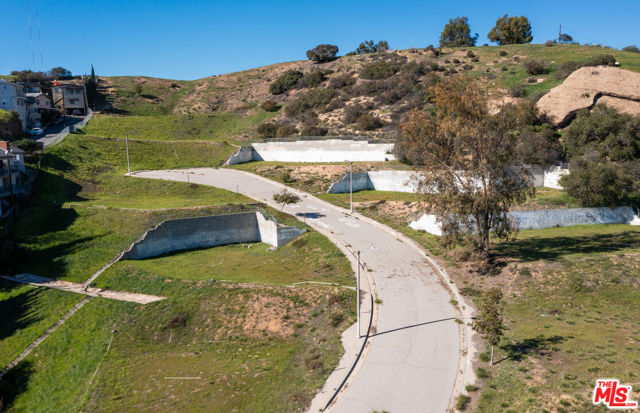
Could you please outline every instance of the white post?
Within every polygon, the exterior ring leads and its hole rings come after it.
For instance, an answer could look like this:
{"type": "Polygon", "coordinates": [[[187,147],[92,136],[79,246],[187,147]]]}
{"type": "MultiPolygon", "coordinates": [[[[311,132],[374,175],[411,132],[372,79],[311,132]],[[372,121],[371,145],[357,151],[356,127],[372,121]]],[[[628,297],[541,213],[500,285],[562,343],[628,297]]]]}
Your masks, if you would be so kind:
{"type": "Polygon", "coordinates": [[[357,338],[361,337],[360,331],[361,333],[360,324],[360,251],[357,251],[357,338]]]}
{"type": "Polygon", "coordinates": [[[128,134],[126,134],[126,147],[127,161],[128,175],[131,176],[130,165],[129,149],[128,140],[128,134]]]}
{"type": "Polygon", "coordinates": [[[352,182],[353,164],[353,162],[350,162],[350,213],[353,213],[353,197],[352,192],[353,187],[352,182]]]}

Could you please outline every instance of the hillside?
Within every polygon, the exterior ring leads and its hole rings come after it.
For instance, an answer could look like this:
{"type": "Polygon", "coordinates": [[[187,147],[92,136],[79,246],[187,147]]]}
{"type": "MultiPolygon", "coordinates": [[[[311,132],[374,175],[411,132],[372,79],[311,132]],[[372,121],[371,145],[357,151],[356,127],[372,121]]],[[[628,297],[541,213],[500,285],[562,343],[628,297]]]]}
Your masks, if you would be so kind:
{"type": "MultiPolygon", "coordinates": [[[[504,102],[519,99],[538,100],[544,93],[557,86],[573,71],[593,58],[608,54],[613,55],[622,68],[640,73],[640,54],[593,46],[569,45],[510,45],[467,48],[443,49],[441,54],[427,49],[406,49],[377,54],[341,57],[331,62],[321,64],[305,61],[282,63],[191,81],[185,81],[140,77],[107,77],[100,80],[101,108],[107,113],[126,115],[178,115],[223,114],[232,118],[227,124],[227,138],[251,139],[256,137],[257,125],[266,120],[274,125],[271,136],[342,134],[394,135],[398,121],[410,108],[422,106],[427,96],[429,86],[435,78],[464,72],[481,81],[488,89],[495,100],[504,102]],[[270,93],[270,85],[284,74],[292,71],[301,72],[288,80],[294,87],[279,94],[270,93]],[[531,76],[523,66],[527,60],[542,61],[545,67],[542,74],[531,76]],[[259,105],[269,100],[278,104],[267,114],[259,105]],[[358,120],[366,112],[378,120],[366,119],[358,120]]],[[[192,134],[199,134],[197,127],[192,134]]]]}

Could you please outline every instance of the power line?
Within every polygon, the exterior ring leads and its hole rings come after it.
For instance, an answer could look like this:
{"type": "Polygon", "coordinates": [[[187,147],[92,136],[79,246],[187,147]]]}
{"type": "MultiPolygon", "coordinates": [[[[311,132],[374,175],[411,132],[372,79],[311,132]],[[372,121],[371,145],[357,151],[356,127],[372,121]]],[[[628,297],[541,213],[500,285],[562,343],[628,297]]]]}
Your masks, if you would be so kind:
{"type": "Polygon", "coordinates": [[[35,57],[33,43],[32,29],[31,18],[31,11],[29,3],[29,0],[26,0],[27,11],[28,17],[28,28],[30,41],[30,45],[32,57],[32,62],[34,66],[35,64],[35,57]]]}
{"type": "Polygon", "coordinates": [[[38,38],[40,57],[40,61],[42,66],[44,65],[43,62],[43,50],[41,36],[40,20],[39,15],[39,9],[37,0],[36,1],[36,16],[37,24],[38,38]]]}

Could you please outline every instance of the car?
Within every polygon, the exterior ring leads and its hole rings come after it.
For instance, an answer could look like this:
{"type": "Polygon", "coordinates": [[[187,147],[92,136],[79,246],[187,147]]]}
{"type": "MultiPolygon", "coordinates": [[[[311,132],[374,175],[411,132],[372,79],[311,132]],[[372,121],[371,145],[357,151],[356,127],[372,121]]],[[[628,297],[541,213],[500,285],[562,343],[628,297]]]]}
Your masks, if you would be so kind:
{"type": "Polygon", "coordinates": [[[43,129],[39,127],[34,127],[36,128],[32,128],[29,132],[32,136],[42,136],[44,133],[43,129]]]}

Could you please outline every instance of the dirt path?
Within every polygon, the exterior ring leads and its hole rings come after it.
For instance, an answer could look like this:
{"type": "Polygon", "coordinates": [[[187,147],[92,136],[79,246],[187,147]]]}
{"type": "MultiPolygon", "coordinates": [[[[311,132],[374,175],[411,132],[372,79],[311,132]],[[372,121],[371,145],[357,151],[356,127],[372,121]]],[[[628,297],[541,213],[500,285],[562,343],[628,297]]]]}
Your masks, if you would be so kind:
{"type": "Polygon", "coordinates": [[[31,274],[19,274],[15,276],[2,276],[2,278],[16,282],[37,286],[57,289],[70,292],[86,295],[92,297],[99,297],[122,301],[132,302],[140,304],[146,304],[165,299],[165,297],[134,293],[106,290],[94,287],[90,287],[84,284],[52,279],[31,274]]]}

